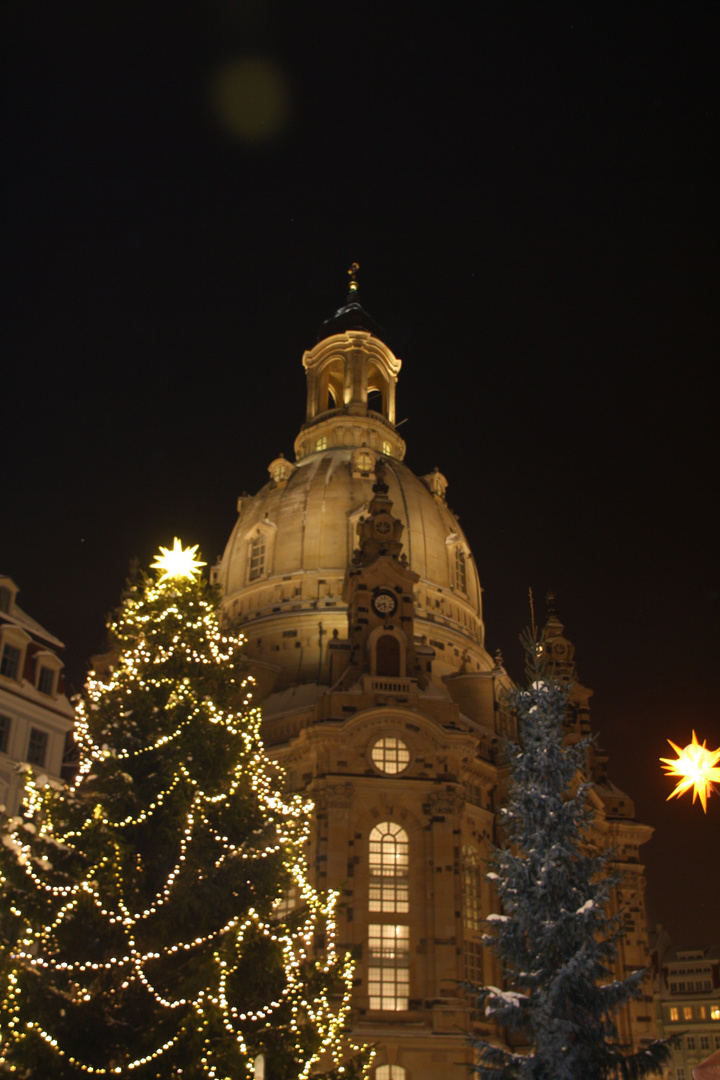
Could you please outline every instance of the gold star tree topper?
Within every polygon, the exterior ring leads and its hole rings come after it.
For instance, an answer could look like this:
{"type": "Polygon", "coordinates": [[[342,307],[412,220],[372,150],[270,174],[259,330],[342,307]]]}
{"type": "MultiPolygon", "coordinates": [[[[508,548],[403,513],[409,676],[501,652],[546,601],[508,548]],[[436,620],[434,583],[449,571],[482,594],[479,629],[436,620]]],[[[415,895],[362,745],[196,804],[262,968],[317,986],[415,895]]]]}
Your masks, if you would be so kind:
{"type": "Polygon", "coordinates": [[[183,548],[180,540],[175,536],[173,548],[169,549],[161,546],[160,553],[150,568],[162,571],[159,582],[169,579],[184,579],[193,580],[200,572],[200,568],[207,564],[196,558],[199,545],[183,548]]]}
{"type": "Polygon", "coordinates": [[[720,759],[720,748],[714,751],[706,749],[706,740],[700,745],[693,730],[692,742],[682,749],[668,739],[669,743],[678,756],[677,759],[659,758],[667,775],[681,778],[667,800],[674,796],[678,797],[693,786],[693,803],[699,795],[705,813],[706,812],[707,798],[714,789],[714,781],[720,782],[720,767],[716,767],[720,759]]]}

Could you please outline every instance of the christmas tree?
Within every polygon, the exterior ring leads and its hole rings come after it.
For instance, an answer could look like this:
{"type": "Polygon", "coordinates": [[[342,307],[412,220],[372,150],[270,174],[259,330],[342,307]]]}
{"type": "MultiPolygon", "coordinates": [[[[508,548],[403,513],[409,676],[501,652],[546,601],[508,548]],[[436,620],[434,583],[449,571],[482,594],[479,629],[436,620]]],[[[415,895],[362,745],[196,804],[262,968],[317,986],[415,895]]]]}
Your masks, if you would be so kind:
{"type": "Polygon", "coordinates": [[[0,987],[0,1071],[35,1077],[230,1078],[300,1078],[330,1067],[329,1076],[361,1075],[364,1056],[342,1065],[341,1033],[349,1002],[352,968],[334,943],[334,894],[324,900],[308,885],[303,864],[311,805],[280,793],[280,775],[262,751],[258,712],[251,707],[241,652],[242,638],[219,629],[216,594],[200,579],[196,548],[183,549],[178,540],[152,566],[157,572],[132,584],[110,629],[113,662],[106,676],[90,678],[78,709],[79,773],[68,788],[28,769],[23,817],[6,820],[0,847],[0,931],[5,948],[0,987]]]}
{"type": "Polygon", "coordinates": [[[563,736],[569,688],[545,673],[543,642],[530,633],[524,640],[528,662],[529,688],[516,691],[510,700],[518,720],[519,744],[508,742],[509,785],[507,805],[500,811],[505,844],[495,852],[490,877],[502,903],[502,914],[490,915],[486,943],[494,949],[502,964],[505,988],[489,986],[471,988],[486,1016],[508,1030],[511,1045],[524,1047],[518,1053],[480,1038],[471,1038],[477,1053],[476,1072],[485,1080],[601,1080],[605,1078],[633,1078],[656,1074],[670,1053],[665,1042],[656,1042],[635,1054],[620,1046],[613,1017],[624,1004],[640,994],[645,972],[640,969],[618,980],[613,965],[622,931],[622,912],[610,917],[608,911],[615,881],[607,866],[612,853],[598,848],[592,838],[593,814],[588,797],[592,782],[585,776],[590,739],[567,745],[563,736]]]}

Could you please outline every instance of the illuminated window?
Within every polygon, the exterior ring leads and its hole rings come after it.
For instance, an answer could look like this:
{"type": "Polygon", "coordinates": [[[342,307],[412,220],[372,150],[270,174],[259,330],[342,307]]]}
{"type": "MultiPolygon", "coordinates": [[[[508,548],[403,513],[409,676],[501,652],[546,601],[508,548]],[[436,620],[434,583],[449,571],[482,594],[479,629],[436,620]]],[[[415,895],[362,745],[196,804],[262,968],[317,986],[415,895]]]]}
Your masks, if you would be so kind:
{"type": "Polygon", "coordinates": [[[387,456],[391,456],[391,446],[389,442],[383,440],[382,447],[382,453],[387,456]]]}
{"type": "Polygon", "coordinates": [[[710,1011],[712,1020],[720,1020],[720,1007],[716,1006],[712,1006],[710,1011]]]}
{"type": "Polygon", "coordinates": [[[670,1007],[670,1021],[676,1022],[679,1021],[679,1011],[678,1007],[670,1007]]]}
{"type": "Polygon", "coordinates": [[[683,1020],[691,1020],[693,1014],[692,1007],[686,1005],[683,1009],[683,1020]]]}
{"type": "Polygon", "coordinates": [[[17,679],[20,665],[21,655],[21,651],[13,645],[5,644],[0,662],[0,674],[12,679],[17,679]]]}
{"type": "Polygon", "coordinates": [[[315,444],[315,451],[321,451],[327,449],[327,436],[322,436],[317,438],[315,444]]]}
{"type": "Polygon", "coordinates": [[[475,986],[484,985],[483,952],[483,945],[478,941],[469,940],[464,943],[464,955],[465,977],[468,982],[475,986]]]}
{"type": "Polygon", "coordinates": [[[261,579],[265,572],[265,563],[266,549],[265,536],[261,533],[259,533],[249,541],[249,568],[248,577],[249,581],[261,579]]]}
{"type": "Polygon", "coordinates": [[[705,1005],[699,1005],[698,1008],[698,1018],[702,1020],[707,1019],[707,1010],[705,1005]]]}
{"type": "Polygon", "coordinates": [[[281,919],[285,918],[300,905],[300,893],[297,884],[293,882],[290,886],[273,904],[273,913],[281,919]]]}
{"type": "Polygon", "coordinates": [[[464,551],[459,547],[455,547],[455,587],[462,592],[467,592],[466,558],[464,551]]]}
{"type": "Polygon", "coordinates": [[[0,752],[7,752],[11,722],[10,717],[4,715],[0,715],[0,752]]]}
{"type": "Polygon", "coordinates": [[[375,1071],[375,1080],[405,1080],[406,1072],[403,1067],[396,1065],[390,1065],[386,1064],[378,1067],[375,1071]]]}
{"type": "Polygon", "coordinates": [[[380,924],[369,924],[368,929],[368,950],[369,956],[368,979],[369,1007],[372,1009],[394,1011],[408,1009],[409,981],[409,927],[404,925],[380,924]]]}
{"type": "Polygon", "coordinates": [[[38,689],[41,693],[52,696],[54,692],[55,672],[48,667],[42,666],[40,669],[38,679],[38,689]]]}
{"type": "Polygon", "coordinates": [[[27,759],[28,763],[42,767],[45,765],[48,741],[48,733],[39,729],[31,728],[27,754],[27,759]]]}
{"type": "Polygon", "coordinates": [[[481,886],[482,878],[479,857],[476,850],[469,845],[464,845],[462,851],[462,874],[463,924],[465,929],[471,931],[479,931],[481,927],[481,886]]]}
{"type": "Polygon", "coordinates": [[[369,839],[369,910],[374,912],[407,913],[409,896],[408,881],[408,838],[406,833],[398,824],[391,822],[382,822],[372,829],[369,839]]]}
{"type": "Polygon", "coordinates": [[[353,466],[356,471],[362,474],[369,474],[373,470],[375,458],[372,452],[364,448],[357,451],[353,454],[353,466]]]}
{"type": "Polygon", "coordinates": [[[398,774],[407,768],[410,758],[410,752],[406,744],[400,739],[393,737],[383,737],[376,741],[371,750],[372,761],[379,770],[387,774],[398,774]]]}

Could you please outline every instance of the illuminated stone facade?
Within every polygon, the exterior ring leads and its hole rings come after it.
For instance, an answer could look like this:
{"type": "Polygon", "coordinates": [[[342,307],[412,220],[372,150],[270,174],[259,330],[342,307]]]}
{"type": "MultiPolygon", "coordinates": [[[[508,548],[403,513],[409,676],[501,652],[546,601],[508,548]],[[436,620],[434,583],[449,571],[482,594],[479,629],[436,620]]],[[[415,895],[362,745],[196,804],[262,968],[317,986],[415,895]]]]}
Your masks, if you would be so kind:
{"type": "MultiPolygon", "coordinates": [[[[496,960],[481,944],[485,916],[499,907],[484,876],[506,777],[499,763],[500,737],[514,728],[502,702],[510,681],[500,659],[486,652],[479,577],[469,544],[446,499],[447,479],[437,470],[418,478],[403,463],[405,444],[395,428],[395,392],[401,366],[354,295],[322,329],[318,345],[303,356],[308,388],[306,420],[295,442],[295,463],[279,457],[269,465],[270,481],[257,495],[238,500],[238,521],[212,577],[222,586],[225,618],[246,634],[269,750],[286,768],[290,789],[308,792],[315,801],[315,833],[310,857],[318,886],[342,891],[339,938],[357,957],[353,1020],[355,1037],[379,1046],[374,1080],[461,1080],[471,1059],[462,1033],[472,1027],[492,1034],[483,1017],[473,1014],[459,984],[466,978],[499,984],[496,960]]],[[[604,758],[593,760],[598,828],[617,848],[627,928],[621,961],[623,971],[647,963],[643,875],[637,851],[652,831],[634,820],[633,802],[606,779],[604,758]]],[[[619,1020],[627,1042],[653,1038],[655,1029],[651,991],[619,1020]]],[[[575,675],[573,648],[552,614],[547,627],[552,660],[564,674],[575,675]]],[[[576,685],[567,736],[573,739],[589,730],[589,690],[576,685]]]]}
{"type": "Polygon", "coordinates": [[[74,721],[74,711],[64,692],[62,673],[64,665],[59,655],[64,645],[35,621],[17,603],[18,586],[8,577],[0,575],[0,803],[12,814],[17,813],[22,798],[23,780],[18,764],[29,763],[36,772],[60,779],[66,750],[71,747],[70,736],[74,721]]]}

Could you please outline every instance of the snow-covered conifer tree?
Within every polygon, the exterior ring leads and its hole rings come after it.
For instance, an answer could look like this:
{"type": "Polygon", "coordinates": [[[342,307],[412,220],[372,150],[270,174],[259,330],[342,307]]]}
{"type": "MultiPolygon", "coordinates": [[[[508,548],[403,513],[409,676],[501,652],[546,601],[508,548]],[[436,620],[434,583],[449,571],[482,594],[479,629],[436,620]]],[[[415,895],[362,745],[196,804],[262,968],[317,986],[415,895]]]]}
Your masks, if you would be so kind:
{"type": "Polygon", "coordinates": [[[608,915],[614,880],[608,866],[611,853],[597,848],[592,837],[593,813],[588,797],[592,783],[585,776],[588,740],[567,744],[562,734],[569,689],[545,674],[542,642],[529,633],[524,640],[528,661],[528,688],[515,691],[511,702],[518,720],[518,743],[508,742],[509,783],[507,804],[501,811],[502,846],[495,851],[490,874],[502,904],[502,914],[490,915],[486,941],[501,960],[505,987],[470,987],[486,1015],[507,1031],[518,1051],[472,1036],[477,1055],[476,1072],[485,1080],[624,1080],[656,1074],[670,1053],[663,1041],[636,1052],[619,1044],[613,1016],[627,1001],[639,995],[645,972],[639,970],[617,979],[613,964],[622,930],[622,914],[608,915]]]}

